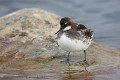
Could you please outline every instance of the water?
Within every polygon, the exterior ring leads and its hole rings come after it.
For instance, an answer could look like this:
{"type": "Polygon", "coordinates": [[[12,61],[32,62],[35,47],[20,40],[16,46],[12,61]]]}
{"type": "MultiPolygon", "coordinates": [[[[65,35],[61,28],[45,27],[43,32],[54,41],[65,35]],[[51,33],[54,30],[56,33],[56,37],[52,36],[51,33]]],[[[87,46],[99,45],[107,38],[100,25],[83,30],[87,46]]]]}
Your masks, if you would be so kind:
{"type": "Polygon", "coordinates": [[[3,16],[14,11],[18,10],[22,8],[41,8],[47,10],[51,12],[53,12],[61,16],[67,16],[72,18],[77,22],[79,22],[86,25],[87,27],[91,28],[94,32],[94,39],[95,41],[100,43],[104,43],[108,45],[113,47],[120,48],[120,14],[120,0],[33,0],[0,0],[0,16],[3,16]]]}
{"type": "Polygon", "coordinates": [[[57,71],[57,72],[51,69],[52,70],[45,70],[37,72],[33,74],[32,73],[34,72],[30,71],[32,72],[28,72],[32,75],[25,75],[21,74],[17,75],[18,74],[14,75],[16,74],[8,74],[0,73],[0,80],[120,80],[120,76],[119,75],[120,71],[117,70],[116,72],[108,73],[99,74],[99,72],[94,73],[94,72],[87,71],[83,69],[84,70],[78,70],[68,69],[64,71],[57,71]]]}

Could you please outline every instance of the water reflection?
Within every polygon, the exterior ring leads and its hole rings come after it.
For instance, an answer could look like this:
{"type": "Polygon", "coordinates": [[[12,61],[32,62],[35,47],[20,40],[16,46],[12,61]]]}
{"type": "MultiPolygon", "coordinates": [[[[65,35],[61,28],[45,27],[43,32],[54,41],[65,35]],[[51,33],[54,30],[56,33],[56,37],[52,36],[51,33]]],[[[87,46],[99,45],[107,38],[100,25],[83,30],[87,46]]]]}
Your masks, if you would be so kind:
{"type": "MultiPolygon", "coordinates": [[[[93,76],[92,75],[87,69],[88,67],[87,66],[83,66],[83,69],[79,68],[81,69],[73,69],[71,64],[68,64],[68,69],[63,73],[66,75],[63,80],[93,80],[93,76]]],[[[79,67],[81,67],[80,65],[79,67]]]]}

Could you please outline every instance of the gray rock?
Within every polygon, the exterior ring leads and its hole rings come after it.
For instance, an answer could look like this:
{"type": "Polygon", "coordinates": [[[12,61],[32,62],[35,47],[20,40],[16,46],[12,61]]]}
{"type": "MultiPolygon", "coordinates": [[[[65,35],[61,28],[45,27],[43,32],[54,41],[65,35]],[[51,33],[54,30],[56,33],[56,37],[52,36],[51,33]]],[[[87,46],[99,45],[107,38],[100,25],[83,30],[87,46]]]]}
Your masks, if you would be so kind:
{"type": "Polygon", "coordinates": [[[28,59],[34,58],[34,59],[38,57],[43,57],[45,56],[41,56],[45,53],[50,56],[54,56],[52,52],[50,54],[49,51],[53,50],[54,40],[56,30],[58,30],[59,26],[59,21],[60,17],[54,14],[43,10],[33,8],[31,9],[23,9],[12,13],[6,16],[0,18],[0,37],[0,42],[1,48],[0,53],[2,53],[2,55],[6,55],[8,54],[15,55],[17,53],[21,52],[26,55],[23,57],[26,59],[30,58],[28,59]],[[49,54],[46,53],[46,50],[49,53],[49,54]]]}

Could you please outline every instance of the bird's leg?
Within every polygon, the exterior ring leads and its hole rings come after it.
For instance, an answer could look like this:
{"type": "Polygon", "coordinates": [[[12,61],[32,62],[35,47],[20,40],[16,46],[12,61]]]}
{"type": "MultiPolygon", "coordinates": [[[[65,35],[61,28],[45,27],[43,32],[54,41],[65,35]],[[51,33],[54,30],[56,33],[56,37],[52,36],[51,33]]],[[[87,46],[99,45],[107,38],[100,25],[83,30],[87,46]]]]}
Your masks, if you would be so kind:
{"type": "Polygon", "coordinates": [[[84,58],[83,62],[88,65],[90,64],[87,62],[86,54],[86,50],[82,51],[84,52],[84,58]]]}
{"type": "Polygon", "coordinates": [[[70,64],[70,62],[75,62],[72,60],[70,60],[70,53],[69,51],[67,58],[67,63],[70,64]]]}
{"type": "Polygon", "coordinates": [[[74,62],[75,61],[71,61],[70,58],[70,51],[67,56],[67,59],[63,61],[60,62],[64,62],[70,64],[70,62],[74,62]]]}
{"type": "Polygon", "coordinates": [[[69,51],[67,58],[67,62],[68,64],[70,60],[69,57],[70,57],[70,53],[69,51]]]}

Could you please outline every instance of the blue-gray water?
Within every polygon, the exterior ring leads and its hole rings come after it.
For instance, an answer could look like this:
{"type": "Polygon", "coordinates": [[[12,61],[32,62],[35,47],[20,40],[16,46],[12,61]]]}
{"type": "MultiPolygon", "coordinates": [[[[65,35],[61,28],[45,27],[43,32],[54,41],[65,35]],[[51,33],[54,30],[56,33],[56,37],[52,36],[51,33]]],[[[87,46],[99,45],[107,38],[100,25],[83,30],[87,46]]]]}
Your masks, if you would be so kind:
{"type": "Polygon", "coordinates": [[[120,0],[0,0],[0,16],[3,16],[7,14],[22,8],[41,8],[47,10],[51,12],[53,12],[61,16],[67,16],[72,18],[77,22],[79,22],[86,25],[87,27],[91,28],[94,32],[94,40],[98,42],[107,44],[108,45],[113,47],[120,48],[120,0]]]}

